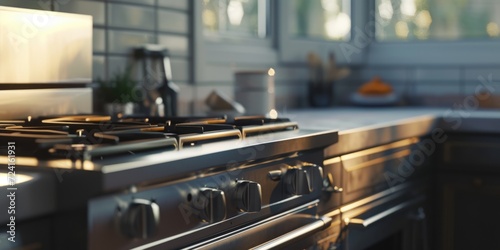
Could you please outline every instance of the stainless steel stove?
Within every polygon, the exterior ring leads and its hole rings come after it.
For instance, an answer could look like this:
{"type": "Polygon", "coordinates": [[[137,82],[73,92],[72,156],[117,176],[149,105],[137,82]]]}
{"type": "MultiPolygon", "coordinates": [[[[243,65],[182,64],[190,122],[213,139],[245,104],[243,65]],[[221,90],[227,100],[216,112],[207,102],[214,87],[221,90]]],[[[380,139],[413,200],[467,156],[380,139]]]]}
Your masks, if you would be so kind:
{"type": "MultiPolygon", "coordinates": [[[[271,119],[263,117],[179,117],[171,118],[149,117],[115,117],[92,115],[71,115],[0,121],[0,165],[5,168],[9,162],[7,144],[15,144],[16,172],[34,180],[18,184],[19,192],[39,192],[38,205],[29,198],[19,195],[17,204],[31,208],[18,211],[17,223],[51,226],[50,242],[42,244],[45,240],[20,242],[21,246],[40,243],[46,249],[86,248],[91,249],[163,249],[228,247],[249,248],[263,244],[262,249],[288,244],[328,226],[329,219],[316,217],[316,208],[323,186],[322,166],[323,148],[337,142],[337,132],[317,132],[298,129],[297,124],[286,119],[271,119]],[[264,234],[256,228],[268,228],[270,224],[279,235],[264,234]],[[294,230],[305,231],[299,235],[290,234],[294,230]],[[281,237],[285,237],[286,241],[275,243],[281,237]]],[[[21,239],[34,232],[28,229],[16,232],[21,239]]],[[[1,221],[7,221],[7,216],[0,216],[1,221]]]]}
{"type": "Polygon", "coordinates": [[[332,219],[317,216],[316,208],[323,188],[322,162],[324,148],[337,142],[338,136],[336,131],[312,131],[300,129],[296,123],[285,118],[247,117],[189,117],[105,116],[92,114],[92,21],[90,16],[0,7],[0,50],[2,57],[0,84],[0,178],[0,220],[0,249],[256,249],[282,248],[327,227],[332,219]],[[27,20],[33,20],[41,15],[53,15],[54,22],[38,31],[36,39],[30,39],[16,47],[4,39],[23,31],[27,20]],[[75,57],[68,57],[67,51],[76,51],[75,57]]]}

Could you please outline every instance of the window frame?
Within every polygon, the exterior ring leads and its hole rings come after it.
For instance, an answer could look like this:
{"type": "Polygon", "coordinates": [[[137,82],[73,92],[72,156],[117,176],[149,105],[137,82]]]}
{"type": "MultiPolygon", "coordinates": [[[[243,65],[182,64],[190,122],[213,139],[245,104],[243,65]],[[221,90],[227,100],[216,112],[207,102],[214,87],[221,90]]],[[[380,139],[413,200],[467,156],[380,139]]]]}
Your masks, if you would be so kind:
{"type": "MultiPolygon", "coordinates": [[[[370,44],[369,50],[367,51],[366,60],[366,65],[401,65],[406,66],[423,65],[448,66],[471,65],[475,65],[498,64],[500,56],[500,39],[495,39],[481,40],[477,39],[471,40],[426,40],[420,41],[416,40],[408,41],[377,41],[374,37],[374,42],[370,44]]],[[[371,0],[369,6],[369,22],[375,24],[375,10],[376,12],[375,0],[371,0]]],[[[376,26],[372,25],[374,35],[376,26]]]]}

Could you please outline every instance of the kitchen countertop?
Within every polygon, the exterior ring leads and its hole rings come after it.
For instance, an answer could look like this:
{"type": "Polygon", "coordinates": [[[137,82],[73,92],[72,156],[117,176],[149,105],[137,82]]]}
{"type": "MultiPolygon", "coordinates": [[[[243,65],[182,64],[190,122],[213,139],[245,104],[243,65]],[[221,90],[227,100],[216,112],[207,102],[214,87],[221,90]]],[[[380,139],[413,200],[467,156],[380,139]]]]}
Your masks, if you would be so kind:
{"type": "Polygon", "coordinates": [[[412,137],[418,137],[435,133],[467,132],[474,133],[500,133],[500,110],[479,110],[460,108],[388,108],[363,108],[346,107],[342,108],[314,109],[295,110],[286,112],[281,115],[298,122],[301,129],[329,130],[339,130],[339,142],[325,150],[325,156],[329,158],[356,151],[412,137]]]}

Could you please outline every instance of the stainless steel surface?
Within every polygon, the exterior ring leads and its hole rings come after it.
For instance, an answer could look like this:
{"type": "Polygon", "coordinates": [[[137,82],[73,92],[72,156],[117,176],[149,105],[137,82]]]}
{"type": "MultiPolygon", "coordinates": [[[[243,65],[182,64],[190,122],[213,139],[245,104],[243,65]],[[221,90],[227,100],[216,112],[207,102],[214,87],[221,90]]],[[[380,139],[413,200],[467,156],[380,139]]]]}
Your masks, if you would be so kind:
{"type": "Polygon", "coordinates": [[[294,230],[286,234],[258,246],[250,249],[255,250],[266,250],[278,248],[282,247],[286,244],[290,242],[301,238],[306,237],[317,232],[322,229],[327,227],[332,223],[332,218],[328,217],[319,217],[316,221],[304,226],[294,230]]]}
{"type": "MultiPolygon", "coordinates": [[[[349,204],[341,207],[340,212],[345,212],[353,209],[357,207],[365,205],[376,201],[377,200],[381,199],[394,193],[405,189],[409,187],[410,186],[409,182],[404,184],[398,185],[392,188],[378,193],[349,204]]],[[[390,196],[393,198],[397,198],[397,196],[390,196]]]]}
{"type": "Polygon", "coordinates": [[[236,101],[240,103],[245,109],[246,114],[253,115],[272,115],[276,115],[275,104],[275,84],[274,77],[275,71],[271,68],[267,71],[241,72],[236,72],[234,76],[235,82],[234,96],[236,101]]]}
{"type": "Polygon", "coordinates": [[[68,89],[47,89],[13,90],[4,90],[0,91],[0,115],[0,119],[14,119],[25,118],[28,116],[41,116],[57,114],[71,114],[92,113],[92,88],[70,88],[68,89]]]}
{"type": "MultiPolygon", "coordinates": [[[[418,241],[420,236],[415,236],[409,240],[400,236],[400,232],[405,235],[412,234],[425,236],[426,232],[415,232],[413,224],[407,214],[426,202],[424,194],[426,185],[423,181],[423,176],[420,171],[426,171],[427,158],[423,157],[419,158],[418,167],[412,171],[411,175],[405,175],[404,183],[399,182],[395,185],[390,185],[389,180],[385,178],[387,173],[406,174],[408,169],[405,164],[416,151],[425,150],[429,151],[422,142],[428,142],[428,138],[406,137],[399,137],[415,132],[403,130],[406,128],[423,125],[420,119],[429,120],[421,117],[415,119],[414,124],[408,122],[411,118],[403,121],[387,122],[384,126],[394,127],[397,133],[377,134],[377,132],[388,131],[376,124],[340,132],[339,144],[343,144],[345,139],[351,138],[359,140],[359,144],[352,147],[347,146],[339,151],[344,153],[324,160],[325,177],[324,182],[324,192],[319,207],[319,215],[328,216],[334,216],[340,213],[345,224],[350,225],[342,230],[341,236],[327,240],[338,249],[365,249],[371,247],[378,249],[411,249],[396,244],[418,241]],[[375,147],[370,147],[374,142],[379,143],[381,139],[390,143],[379,144],[375,147]],[[339,189],[339,183],[343,190],[342,194],[338,194],[334,191],[339,189]],[[375,245],[380,243],[384,246],[375,245]],[[353,148],[358,150],[352,152],[353,148]],[[370,141],[373,137],[375,141],[370,141]]],[[[424,126],[423,135],[430,133],[433,127],[424,126]]],[[[327,156],[329,149],[335,146],[325,149],[327,156]]]]}
{"type": "Polygon", "coordinates": [[[306,110],[291,112],[285,115],[298,123],[301,129],[334,129],[339,130],[339,137],[342,142],[328,147],[325,151],[325,156],[327,159],[349,153],[412,137],[418,137],[428,135],[435,128],[444,112],[442,109],[381,108],[366,109],[356,108],[331,108],[333,109],[313,110],[306,110]]]}
{"type": "MultiPolygon", "coordinates": [[[[215,166],[238,167],[237,162],[250,162],[260,159],[268,159],[274,157],[288,157],[305,150],[320,149],[337,141],[337,131],[326,131],[322,132],[303,130],[294,130],[282,132],[270,133],[254,137],[250,137],[243,140],[232,140],[203,144],[193,148],[186,148],[180,151],[156,151],[145,154],[130,155],[97,161],[73,161],[69,159],[37,159],[33,157],[17,157],[18,166],[41,168],[47,167],[54,168],[63,173],[67,171],[71,172],[88,171],[95,172],[95,175],[87,176],[89,182],[94,183],[93,187],[98,188],[105,192],[121,189],[140,183],[159,181],[172,181],[178,178],[188,176],[208,170],[215,166]]],[[[0,164],[7,164],[7,157],[0,157],[0,164]]]]}
{"type": "Polygon", "coordinates": [[[394,191],[387,195],[383,194],[381,198],[375,197],[368,202],[356,202],[347,207],[342,207],[341,211],[345,234],[342,238],[341,242],[345,249],[366,249],[372,247],[378,249],[413,249],[412,243],[417,242],[421,243],[425,237],[424,227],[416,227],[416,223],[421,225],[422,221],[415,221],[412,216],[423,207],[427,207],[427,200],[426,191],[427,185],[425,181],[420,181],[407,184],[406,188],[394,191]]]}
{"type": "MultiPolygon", "coordinates": [[[[324,224],[322,228],[326,228],[330,223],[330,219],[324,218],[325,219],[322,223],[318,221],[318,217],[314,216],[315,210],[318,200],[314,200],[314,201],[298,206],[285,212],[276,214],[270,217],[261,220],[253,224],[235,230],[196,244],[183,248],[184,250],[193,249],[199,250],[210,249],[250,249],[259,245],[262,244],[268,243],[299,228],[316,223],[320,224],[324,224]]],[[[281,242],[284,243],[294,243],[294,241],[290,241],[288,242],[281,242]]],[[[308,236],[303,234],[298,236],[308,236]]]]}
{"type": "Polygon", "coordinates": [[[353,152],[395,141],[412,137],[417,137],[424,136],[430,133],[435,126],[436,118],[431,116],[426,116],[402,121],[396,124],[390,125],[382,125],[349,130],[339,132],[339,135],[344,143],[341,143],[328,147],[325,152],[327,158],[338,156],[344,154],[353,152]]]}
{"type": "MultiPolygon", "coordinates": [[[[404,170],[408,169],[409,162],[413,160],[410,157],[417,147],[418,139],[414,137],[403,140],[340,156],[342,167],[343,188],[342,199],[343,203],[348,203],[368,196],[392,187],[388,179],[391,175],[397,174],[404,170]]],[[[418,169],[414,168],[412,174],[407,176],[407,179],[412,178],[416,178],[425,168],[424,162],[426,158],[422,158],[418,169]]]]}
{"type": "MultiPolygon", "coordinates": [[[[92,16],[46,11],[5,7],[0,6],[0,53],[1,57],[0,64],[0,84],[27,84],[50,83],[90,83],[92,75],[92,16]]],[[[38,104],[45,103],[41,100],[37,100],[38,104]]],[[[50,103],[57,103],[55,100],[50,103]]]]}
{"type": "Polygon", "coordinates": [[[346,221],[350,227],[361,227],[363,228],[368,227],[387,218],[392,215],[396,213],[404,210],[424,201],[425,200],[425,196],[422,196],[403,202],[400,204],[392,207],[382,212],[367,218],[347,218],[346,221]]]}
{"type": "Polygon", "coordinates": [[[405,107],[401,108],[372,108],[368,109],[358,108],[335,108],[318,110],[312,109],[299,110],[286,113],[285,115],[298,123],[301,129],[335,129],[339,131],[339,139],[343,142],[328,147],[325,151],[326,157],[329,158],[412,137],[419,137],[436,133],[454,133],[500,133],[500,112],[496,110],[479,109],[463,110],[454,110],[439,108],[424,108],[405,107]]]}
{"type": "Polygon", "coordinates": [[[5,172],[0,173],[0,194],[2,198],[0,201],[0,206],[5,209],[5,213],[0,213],[0,223],[7,222],[10,216],[7,212],[10,200],[7,198],[10,192],[15,192],[16,212],[15,216],[17,220],[22,221],[30,218],[44,216],[55,211],[57,205],[56,202],[56,195],[54,191],[56,190],[56,176],[50,172],[33,173],[17,170],[15,176],[9,175],[5,172]],[[8,177],[17,178],[16,190],[8,190],[7,182],[8,177]],[[32,208],[36,206],[36,210],[32,208]],[[26,181],[21,181],[26,178],[26,181]]]}
{"type": "MultiPolygon", "coordinates": [[[[100,183],[99,187],[109,191],[118,189],[142,182],[162,180],[171,180],[202,171],[214,166],[223,166],[227,168],[238,167],[232,163],[244,161],[252,161],[280,156],[289,156],[302,151],[313,148],[321,148],[337,141],[337,131],[331,131],[318,132],[303,130],[289,131],[262,135],[257,137],[252,137],[241,141],[235,140],[203,144],[195,148],[188,148],[181,151],[152,153],[147,155],[126,156],[110,161],[105,160],[98,162],[84,162],[86,169],[101,172],[106,178],[94,180],[96,184],[100,183]]],[[[56,163],[45,162],[49,165],[57,166],[56,163]]]]}
{"type": "MultiPolygon", "coordinates": [[[[134,193],[114,193],[96,198],[91,200],[89,204],[90,236],[90,249],[107,249],[112,246],[118,248],[145,248],[154,246],[163,249],[178,249],[197,242],[209,239],[221,232],[230,232],[239,228],[288,211],[312,202],[320,196],[322,184],[321,179],[311,179],[312,192],[306,195],[295,195],[287,193],[288,185],[284,180],[276,181],[271,179],[266,175],[270,171],[277,170],[288,171],[282,167],[288,165],[300,165],[304,162],[317,162],[321,155],[321,151],[282,158],[276,158],[271,161],[255,162],[249,166],[247,161],[243,161],[242,165],[220,171],[215,170],[202,172],[197,176],[176,178],[172,181],[164,181],[159,184],[148,186],[136,186],[134,193]],[[157,233],[146,239],[130,241],[123,237],[121,232],[117,231],[113,223],[118,205],[132,202],[136,199],[154,201],[160,208],[160,220],[157,233]],[[260,211],[246,212],[241,210],[238,199],[234,199],[239,193],[237,183],[244,180],[260,184],[262,188],[260,211]]],[[[170,168],[164,167],[164,171],[170,168]]]]}

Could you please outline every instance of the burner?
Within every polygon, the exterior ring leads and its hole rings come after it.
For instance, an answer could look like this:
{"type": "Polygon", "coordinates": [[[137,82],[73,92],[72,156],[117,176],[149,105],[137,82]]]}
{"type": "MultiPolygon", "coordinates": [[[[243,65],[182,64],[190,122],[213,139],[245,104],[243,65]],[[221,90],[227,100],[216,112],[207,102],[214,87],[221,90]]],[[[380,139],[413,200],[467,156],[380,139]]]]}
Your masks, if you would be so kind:
{"type": "Polygon", "coordinates": [[[15,141],[19,149],[16,153],[25,156],[33,156],[39,158],[69,158],[75,160],[92,160],[153,150],[171,151],[204,144],[211,142],[229,140],[241,140],[247,137],[267,133],[297,129],[297,124],[287,119],[272,119],[261,116],[221,117],[157,117],[137,116],[117,117],[93,115],[73,115],[71,116],[59,116],[29,117],[23,120],[16,120],[0,121],[0,143],[5,144],[9,141],[15,141]]]}

